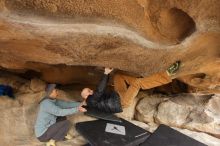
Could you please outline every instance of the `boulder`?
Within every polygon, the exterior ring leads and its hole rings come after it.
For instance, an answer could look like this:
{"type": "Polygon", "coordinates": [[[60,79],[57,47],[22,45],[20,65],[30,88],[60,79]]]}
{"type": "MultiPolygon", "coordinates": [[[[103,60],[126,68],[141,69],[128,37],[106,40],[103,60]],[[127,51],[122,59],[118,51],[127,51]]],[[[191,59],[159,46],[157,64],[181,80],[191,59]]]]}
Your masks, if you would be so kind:
{"type": "Polygon", "coordinates": [[[217,95],[210,95],[190,94],[180,94],[175,97],[171,97],[167,96],[163,98],[158,98],[158,95],[152,95],[149,100],[149,96],[147,96],[141,100],[137,107],[136,119],[144,122],[149,124],[152,123],[160,124],[164,124],[175,127],[180,127],[196,131],[200,131],[213,134],[214,135],[219,135],[220,133],[219,120],[219,116],[215,114],[218,109],[218,100],[215,100],[219,98],[217,95]]]}
{"type": "Polygon", "coordinates": [[[147,123],[154,123],[155,121],[155,119],[154,118],[157,111],[158,105],[162,102],[168,99],[166,98],[168,97],[161,95],[151,95],[145,94],[145,96],[141,101],[140,99],[138,106],[137,104],[136,109],[135,118],[139,120],[140,121],[147,123]]]}
{"type": "Polygon", "coordinates": [[[35,78],[31,80],[30,85],[30,89],[35,92],[44,91],[46,87],[46,83],[43,81],[36,78],[35,78]]]}
{"type": "Polygon", "coordinates": [[[188,116],[192,110],[192,107],[188,106],[182,106],[175,103],[171,101],[167,101],[159,104],[157,113],[155,117],[158,123],[163,123],[168,125],[179,126],[185,124],[186,121],[188,116]]]}

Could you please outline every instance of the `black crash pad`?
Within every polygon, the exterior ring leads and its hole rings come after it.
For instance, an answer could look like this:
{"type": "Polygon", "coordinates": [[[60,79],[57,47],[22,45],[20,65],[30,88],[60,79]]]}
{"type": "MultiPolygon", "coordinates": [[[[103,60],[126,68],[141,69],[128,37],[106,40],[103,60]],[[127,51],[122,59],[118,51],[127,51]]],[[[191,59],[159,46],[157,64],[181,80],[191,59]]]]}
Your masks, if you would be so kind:
{"type": "Polygon", "coordinates": [[[84,138],[88,140],[89,143],[93,146],[136,146],[143,142],[149,137],[150,133],[144,129],[141,128],[121,118],[122,122],[121,123],[117,122],[108,121],[102,120],[89,121],[85,122],[76,123],[76,129],[84,138]]]}
{"type": "Polygon", "coordinates": [[[140,144],[140,146],[208,146],[195,140],[173,129],[168,126],[164,125],[160,125],[157,129],[144,143],[140,144]]]}
{"type": "Polygon", "coordinates": [[[119,118],[113,114],[112,113],[108,113],[97,110],[93,108],[90,108],[86,107],[87,111],[88,112],[83,113],[86,115],[100,119],[111,121],[120,122],[122,122],[120,118],[119,118]]]}

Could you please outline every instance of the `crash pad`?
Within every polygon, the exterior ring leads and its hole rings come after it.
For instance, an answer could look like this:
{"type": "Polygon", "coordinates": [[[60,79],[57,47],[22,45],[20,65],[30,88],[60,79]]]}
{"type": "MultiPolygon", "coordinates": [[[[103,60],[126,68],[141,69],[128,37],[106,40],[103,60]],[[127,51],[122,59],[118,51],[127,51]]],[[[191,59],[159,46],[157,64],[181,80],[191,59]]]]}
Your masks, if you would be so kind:
{"type": "Polygon", "coordinates": [[[88,140],[89,144],[93,146],[136,146],[143,142],[150,136],[150,132],[149,132],[142,128],[135,125],[130,122],[123,119],[121,119],[122,123],[103,120],[88,121],[84,122],[76,123],[76,129],[84,138],[88,140]]]}
{"type": "Polygon", "coordinates": [[[143,143],[139,146],[208,146],[191,138],[175,130],[168,126],[161,124],[151,136],[143,143]]]}
{"type": "Polygon", "coordinates": [[[96,110],[98,109],[90,108],[86,107],[87,111],[88,112],[83,113],[86,115],[100,119],[106,120],[109,121],[122,122],[120,118],[119,118],[115,115],[112,113],[107,113],[102,111],[96,110]]]}

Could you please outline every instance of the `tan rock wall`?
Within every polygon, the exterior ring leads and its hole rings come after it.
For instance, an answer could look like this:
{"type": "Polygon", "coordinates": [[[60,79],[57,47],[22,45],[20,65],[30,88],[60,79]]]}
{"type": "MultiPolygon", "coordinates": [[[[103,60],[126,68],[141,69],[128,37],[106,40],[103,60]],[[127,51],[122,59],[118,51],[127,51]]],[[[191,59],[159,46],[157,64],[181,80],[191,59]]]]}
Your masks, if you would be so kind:
{"type": "Polygon", "coordinates": [[[0,31],[0,66],[11,69],[33,69],[28,63],[39,63],[34,69],[39,71],[40,63],[48,64],[56,64],[94,66],[107,66],[134,73],[145,76],[161,71],[165,71],[167,67],[177,60],[181,60],[184,64],[176,76],[199,73],[212,73],[214,77],[219,70],[219,66],[219,27],[220,17],[218,12],[219,8],[219,0],[213,0],[209,1],[203,0],[198,0],[192,1],[186,0],[182,1],[178,0],[173,1],[157,0],[159,1],[149,0],[137,0],[104,1],[100,0],[92,1],[57,1],[43,1],[23,0],[19,1],[1,0],[0,31]]]}

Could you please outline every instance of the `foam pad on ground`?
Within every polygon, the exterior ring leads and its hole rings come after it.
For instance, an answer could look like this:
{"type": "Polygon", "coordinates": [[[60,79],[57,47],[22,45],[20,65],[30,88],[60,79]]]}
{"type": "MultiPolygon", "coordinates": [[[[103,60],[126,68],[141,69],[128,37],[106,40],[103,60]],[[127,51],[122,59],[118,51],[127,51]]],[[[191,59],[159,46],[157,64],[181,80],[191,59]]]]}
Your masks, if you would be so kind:
{"type": "Polygon", "coordinates": [[[84,138],[88,140],[89,143],[93,146],[136,146],[143,142],[150,136],[150,132],[146,131],[146,130],[135,125],[123,119],[120,120],[123,122],[116,122],[101,120],[90,121],[84,122],[76,123],[76,129],[84,138]]]}
{"type": "Polygon", "coordinates": [[[191,138],[173,129],[168,126],[164,125],[160,125],[156,131],[143,143],[139,146],[208,146],[191,138]]]}

